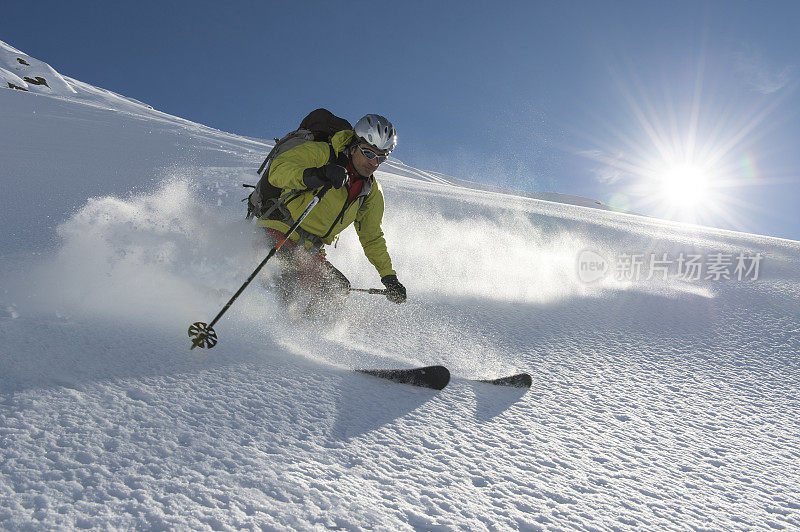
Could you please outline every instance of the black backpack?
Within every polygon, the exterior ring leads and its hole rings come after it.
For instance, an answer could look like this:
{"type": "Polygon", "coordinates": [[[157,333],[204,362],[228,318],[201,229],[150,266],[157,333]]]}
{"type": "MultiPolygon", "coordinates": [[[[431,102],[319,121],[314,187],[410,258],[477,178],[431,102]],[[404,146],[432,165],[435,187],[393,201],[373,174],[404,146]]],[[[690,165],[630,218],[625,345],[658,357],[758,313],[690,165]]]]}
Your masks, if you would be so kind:
{"type": "Polygon", "coordinates": [[[283,189],[273,186],[268,180],[270,162],[280,154],[288,150],[306,142],[312,141],[329,143],[331,155],[329,161],[335,158],[335,151],[330,143],[333,135],[340,131],[353,128],[347,120],[338,117],[326,109],[320,108],[309,113],[301,122],[299,128],[289,133],[280,139],[275,138],[276,144],[266,157],[257,172],[261,177],[248,199],[248,211],[247,218],[260,217],[277,205],[283,189]]]}

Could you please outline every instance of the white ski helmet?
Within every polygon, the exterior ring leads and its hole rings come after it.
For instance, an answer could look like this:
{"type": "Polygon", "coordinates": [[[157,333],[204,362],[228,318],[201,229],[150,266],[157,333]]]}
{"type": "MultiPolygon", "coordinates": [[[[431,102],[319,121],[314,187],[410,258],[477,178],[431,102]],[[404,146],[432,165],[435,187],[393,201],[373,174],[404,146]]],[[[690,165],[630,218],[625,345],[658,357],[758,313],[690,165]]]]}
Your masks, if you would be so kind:
{"type": "Polygon", "coordinates": [[[358,140],[365,142],[377,149],[389,153],[394,149],[397,143],[397,137],[395,129],[390,121],[381,115],[373,114],[368,114],[359,119],[354,128],[355,136],[358,140]]]}

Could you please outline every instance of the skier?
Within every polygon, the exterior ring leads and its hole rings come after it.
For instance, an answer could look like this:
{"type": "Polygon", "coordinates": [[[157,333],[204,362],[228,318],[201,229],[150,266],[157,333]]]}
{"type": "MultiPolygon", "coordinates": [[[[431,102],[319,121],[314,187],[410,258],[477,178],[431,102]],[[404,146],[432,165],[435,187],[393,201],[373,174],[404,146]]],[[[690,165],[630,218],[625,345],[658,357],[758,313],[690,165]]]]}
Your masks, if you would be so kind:
{"type": "Polygon", "coordinates": [[[303,221],[276,257],[280,260],[277,284],[279,296],[288,307],[306,302],[305,315],[328,315],[340,308],[350,291],[349,280],[326,259],[323,246],[331,244],[347,226],[354,225],[365,254],[376,269],[386,289],[386,297],[395,304],[406,301],[406,289],[398,280],[388,252],[382,228],[384,197],[380,186],[373,174],[396,146],[396,132],[390,121],[380,115],[368,114],[359,120],[353,129],[347,129],[334,134],[330,142],[305,142],[277,155],[269,166],[268,180],[271,185],[282,189],[281,200],[276,209],[260,218],[256,224],[265,228],[271,246],[282,239],[294,221],[305,209],[319,188],[327,185],[331,188],[303,221]]]}

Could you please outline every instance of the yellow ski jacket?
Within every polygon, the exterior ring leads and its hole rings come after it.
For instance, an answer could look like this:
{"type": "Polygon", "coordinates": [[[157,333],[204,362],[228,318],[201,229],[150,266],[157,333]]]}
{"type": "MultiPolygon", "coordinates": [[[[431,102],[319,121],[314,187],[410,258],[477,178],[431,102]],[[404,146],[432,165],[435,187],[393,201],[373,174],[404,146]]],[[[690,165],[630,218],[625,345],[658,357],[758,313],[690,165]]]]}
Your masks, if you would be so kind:
{"type": "MultiPolygon", "coordinates": [[[[324,244],[330,245],[342,231],[353,223],[366,256],[381,276],[395,275],[382,230],[382,222],[384,211],[384,197],[378,181],[371,176],[366,180],[360,196],[345,209],[348,193],[347,187],[329,190],[299,226],[311,234],[319,236],[324,244]]],[[[304,190],[303,171],[308,168],[322,166],[329,162],[330,150],[328,143],[310,141],[297,146],[278,155],[270,164],[268,178],[270,184],[283,189],[283,193],[294,190],[299,193],[298,197],[285,204],[293,219],[298,219],[315,195],[313,190],[304,190]]],[[[354,133],[351,129],[335,133],[331,142],[337,157],[345,150],[354,133]]],[[[290,227],[282,221],[260,218],[257,225],[275,229],[285,234],[290,227]]],[[[296,242],[300,237],[294,233],[291,238],[296,242]]]]}

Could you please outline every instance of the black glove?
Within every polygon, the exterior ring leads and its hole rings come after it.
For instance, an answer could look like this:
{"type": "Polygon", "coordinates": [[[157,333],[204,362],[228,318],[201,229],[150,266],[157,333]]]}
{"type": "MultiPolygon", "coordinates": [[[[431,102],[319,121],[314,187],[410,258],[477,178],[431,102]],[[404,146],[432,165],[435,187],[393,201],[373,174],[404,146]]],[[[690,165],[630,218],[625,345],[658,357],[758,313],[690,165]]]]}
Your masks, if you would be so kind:
{"type": "Polygon", "coordinates": [[[321,167],[313,167],[305,169],[303,173],[303,181],[308,189],[315,189],[328,184],[337,189],[342,187],[347,180],[347,169],[334,163],[329,163],[321,167]]]}
{"type": "Polygon", "coordinates": [[[406,301],[406,289],[398,280],[397,275],[387,275],[381,278],[381,282],[383,283],[387,290],[386,296],[389,301],[400,304],[406,301]]]}

